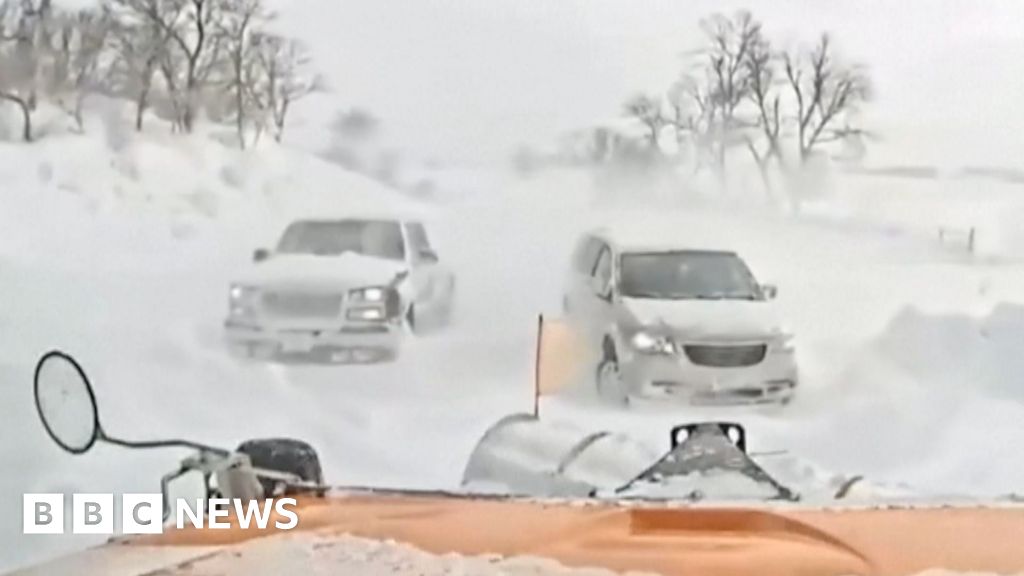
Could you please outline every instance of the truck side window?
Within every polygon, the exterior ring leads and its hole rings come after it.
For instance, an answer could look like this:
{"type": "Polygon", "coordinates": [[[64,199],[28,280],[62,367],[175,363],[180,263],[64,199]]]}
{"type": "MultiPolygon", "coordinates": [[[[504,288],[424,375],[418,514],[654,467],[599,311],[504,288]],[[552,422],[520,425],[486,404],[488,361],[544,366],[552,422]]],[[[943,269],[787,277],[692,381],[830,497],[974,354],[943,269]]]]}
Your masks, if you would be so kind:
{"type": "Polygon", "coordinates": [[[414,223],[406,224],[406,229],[409,241],[411,253],[414,257],[417,257],[425,252],[431,252],[432,250],[425,228],[421,223],[414,223]]]}

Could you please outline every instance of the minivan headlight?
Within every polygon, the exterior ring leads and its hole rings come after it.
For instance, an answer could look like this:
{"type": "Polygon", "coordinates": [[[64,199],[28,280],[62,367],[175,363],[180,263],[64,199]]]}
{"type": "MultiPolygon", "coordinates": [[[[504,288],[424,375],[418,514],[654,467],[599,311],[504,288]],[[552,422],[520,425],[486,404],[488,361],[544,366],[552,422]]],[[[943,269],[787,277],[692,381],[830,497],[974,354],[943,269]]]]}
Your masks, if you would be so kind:
{"type": "Polygon", "coordinates": [[[674,353],[675,349],[673,342],[666,336],[653,334],[647,331],[641,330],[634,334],[630,340],[632,347],[638,352],[650,354],[670,354],[674,353]]]}
{"type": "Polygon", "coordinates": [[[770,351],[774,353],[791,353],[795,351],[794,335],[791,333],[779,333],[771,342],[770,347],[770,351]]]}

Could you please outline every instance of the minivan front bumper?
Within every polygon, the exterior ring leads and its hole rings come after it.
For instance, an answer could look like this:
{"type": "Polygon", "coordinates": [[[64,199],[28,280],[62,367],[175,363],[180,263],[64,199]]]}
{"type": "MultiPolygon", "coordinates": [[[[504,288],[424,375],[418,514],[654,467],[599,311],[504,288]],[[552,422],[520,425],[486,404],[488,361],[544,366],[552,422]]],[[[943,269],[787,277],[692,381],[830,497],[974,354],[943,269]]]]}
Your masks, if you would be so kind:
{"type": "MultiPolygon", "coordinates": [[[[792,397],[798,384],[798,372],[794,351],[790,348],[775,347],[769,344],[760,343],[766,347],[761,360],[747,365],[730,366],[727,362],[711,362],[716,365],[703,365],[693,361],[681,348],[673,354],[651,354],[631,351],[619,357],[619,368],[623,384],[630,396],[647,399],[678,399],[697,404],[746,404],[786,402],[792,397]]],[[[710,345],[723,350],[744,345],[730,344],[710,345]]],[[[698,346],[709,346],[703,343],[698,346]]]]}

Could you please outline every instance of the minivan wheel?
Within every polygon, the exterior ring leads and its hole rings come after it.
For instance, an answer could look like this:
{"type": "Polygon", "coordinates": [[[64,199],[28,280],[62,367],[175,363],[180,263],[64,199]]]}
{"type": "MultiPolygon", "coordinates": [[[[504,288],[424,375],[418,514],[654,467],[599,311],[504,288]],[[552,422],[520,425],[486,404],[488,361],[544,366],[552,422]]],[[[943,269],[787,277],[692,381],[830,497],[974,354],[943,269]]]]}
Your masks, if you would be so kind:
{"type": "Polygon", "coordinates": [[[413,334],[417,334],[419,331],[417,325],[417,321],[414,307],[410,306],[407,311],[405,318],[409,329],[413,334]]]}
{"type": "Polygon", "coordinates": [[[598,365],[596,371],[596,386],[599,397],[608,404],[621,407],[629,406],[629,398],[622,380],[619,364],[615,356],[606,354],[598,365]]]}

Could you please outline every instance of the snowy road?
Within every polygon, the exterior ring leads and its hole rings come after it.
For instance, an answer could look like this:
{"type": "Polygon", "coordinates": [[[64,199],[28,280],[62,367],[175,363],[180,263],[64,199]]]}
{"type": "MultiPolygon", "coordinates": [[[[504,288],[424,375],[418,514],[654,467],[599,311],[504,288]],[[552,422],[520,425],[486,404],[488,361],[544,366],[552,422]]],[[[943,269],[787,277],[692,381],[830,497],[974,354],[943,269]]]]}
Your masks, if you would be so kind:
{"type": "MultiPolygon", "coordinates": [[[[4,345],[0,351],[0,416],[5,422],[0,459],[11,472],[3,475],[0,570],[90,542],[20,535],[20,494],[29,491],[152,491],[177,454],[125,452],[102,447],[84,457],[71,458],[49,444],[31,406],[31,367],[37,355],[54,346],[78,354],[95,382],[106,430],[130,438],[180,436],[231,447],[249,437],[296,436],[311,442],[320,452],[328,479],[334,483],[416,487],[454,487],[478,435],[502,415],[530,409],[536,314],[557,314],[564,263],[575,235],[592,222],[610,218],[654,217],[654,212],[590,208],[587,178],[565,175],[510,186],[446,208],[439,253],[459,274],[459,308],[454,329],[415,340],[397,364],[380,366],[268,366],[229,359],[220,345],[219,329],[227,284],[234,271],[247,264],[245,243],[212,228],[178,240],[164,230],[121,230],[108,224],[71,232],[59,251],[7,253],[2,269],[0,325],[4,345]],[[128,234],[146,234],[144,250],[114,255],[109,248],[139,239],[128,234]]],[[[649,407],[621,414],[569,396],[544,400],[544,418],[574,420],[581,428],[623,430],[656,447],[665,445],[668,427],[683,420],[724,415],[747,424],[753,450],[788,450],[796,463],[951,492],[1004,493],[1024,486],[1024,466],[1012,449],[1024,436],[1024,388],[1014,387],[1024,373],[1019,363],[988,371],[1016,353],[1004,343],[1024,334],[1024,315],[1005,307],[991,326],[974,317],[996,303],[1024,299],[1024,270],[1012,267],[967,265],[916,237],[892,235],[868,228],[704,208],[661,214],[687,234],[737,243],[761,277],[781,286],[780,303],[797,333],[804,380],[800,398],[788,409],[695,409],[675,406],[649,407]],[[911,304],[924,311],[920,316],[903,311],[911,304]]]]}

